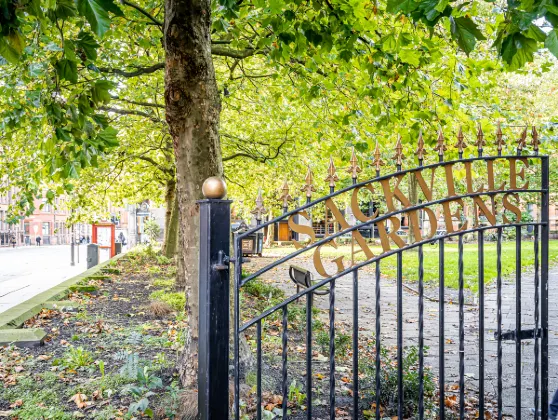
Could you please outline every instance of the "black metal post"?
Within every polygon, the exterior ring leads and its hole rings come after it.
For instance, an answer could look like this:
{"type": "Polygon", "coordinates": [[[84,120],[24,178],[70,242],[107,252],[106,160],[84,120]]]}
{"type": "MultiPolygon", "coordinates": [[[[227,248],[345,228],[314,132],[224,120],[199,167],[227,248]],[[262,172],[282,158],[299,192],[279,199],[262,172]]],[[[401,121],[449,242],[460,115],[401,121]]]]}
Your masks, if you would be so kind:
{"type": "Polygon", "coordinates": [[[541,196],[541,221],[543,224],[541,227],[541,289],[541,325],[542,329],[541,350],[541,419],[548,419],[548,372],[549,368],[548,345],[548,280],[549,258],[549,157],[541,157],[542,177],[542,182],[541,186],[544,191],[541,196]]]}
{"type": "Polygon", "coordinates": [[[199,312],[199,348],[198,407],[200,420],[227,420],[229,416],[229,388],[228,383],[229,361],[229,267],[228,258],[230,249],[230,200],[207,199],[199,201],[200,209],[199,312]]]}

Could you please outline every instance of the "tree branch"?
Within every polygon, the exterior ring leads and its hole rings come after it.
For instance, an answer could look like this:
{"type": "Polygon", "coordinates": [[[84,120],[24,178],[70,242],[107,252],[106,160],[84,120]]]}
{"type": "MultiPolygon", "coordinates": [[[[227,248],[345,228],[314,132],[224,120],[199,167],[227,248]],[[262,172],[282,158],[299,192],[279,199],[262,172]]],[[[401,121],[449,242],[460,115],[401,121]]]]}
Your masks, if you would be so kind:
{"type": "Polygon", "coordinates": [[[145,74],[150,74],[165,68],[165,63],[161,62],[148,67],[139,68],[135,71],[129,72],[119,69],[105,68],[98,68],[98,70],[104,73],[108,73],[120,75],[126,77],[134,77],[139,76],[145,74]]]}
{"type": "Polygon", "coordinates": [[[133,115],[140,116],[148,118],[154,122],[158,123],[162,123],[163,121],[151,114],[142,111],[134,110],[128,110],[110,107],[108,107],[103,106],[98,108],[103,111],[110,112],[121,115],[133,115]]]}
{"type": "Polygon", "coordinates": [[[251,48],[247,48],[243,50],[237,50],[216,45],[212,45],[211,50],[212,55],[222,56],[234,58],[239,59],[243,59],[258,53],[256,49],[251,48]]]}
{"type": "Polygon", "coordinates": [[[165,106],[160,104],[154,103],[145,102],[135,101],[130,100],[121,98],[117,96],[112,96],[111,95],[112,99],[124,102],[135,105],[149,107],[162,108],[164,110],[165,106]]]}
{"type": "Polygon", "coordinates": [[[163,22],[159,21],[148,12],[144,9],[142,8],[138,5],[128,0],[121,0],[121,4],[126,5],[135,9],[146,17],[158,26],[162,28],[163,26],[163,22]]]}
{"type": "Polygon", "coordinates": [[[242,152],[235,153],[232,155],[222,158],[222,161],[225,162],[236,158],[243,157],[248,158],[257,162],[265,163],[269,160],[275,160],[279,155],[283,146],[287,143],[288,139],[286,136],[283,141],[277,148],[274,155],[260,156],[255,156],[248,153],[242,152]]]}

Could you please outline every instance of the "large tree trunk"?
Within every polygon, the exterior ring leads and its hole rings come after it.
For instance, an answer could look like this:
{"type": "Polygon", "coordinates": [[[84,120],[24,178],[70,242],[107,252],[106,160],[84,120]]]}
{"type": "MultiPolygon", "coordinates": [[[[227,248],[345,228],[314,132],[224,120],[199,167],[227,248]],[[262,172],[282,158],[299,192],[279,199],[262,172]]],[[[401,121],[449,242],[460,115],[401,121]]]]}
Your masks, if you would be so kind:
{"type": "MultiPolygon", "coordinates": [[[[163,256],[168,254],[167,250],[169,243],[169,239],[172,241],[172,238],[168,238],[170,234],[174,236],[174,241],[176,241],[176,235],[174,235],[172,231],[171,224],[172,213],[174,208],[176,192],[176,182],[174,178],[167,181],[167,183],[165,187],[166,191],[165,196],[165,213],[164,236],[162,250],[163,256]]],[[[175,250],[173,251],[174,255],[175,250]]]]}
{"type": "Polygon", "coordinates": [[[179,203],[185,278],[186,308],[188,327],[186,342],[181,362],[178,368],[183,385],[190,389],[197,389],[198,313],[198,266],[199,210],[196,200],[202,198],[201,187],[204,180],[211,176],[222,176],[222,164],[218,132],[220,108],[220,99],[211,54],[210,26],[211,22],[211,0],[165,0],[164,46],[166,54],[165,77],[165,91],[166,117],[174,144],[177,176],[177,196],[179,203]]]}
{"type": "Polygon", "coordinates": [[[178,201],[175,197],[171,205],[171,213],[168,224],[166,228],[165,236],[165,240],[162,252],[168,258],[173,258],[177,252],[178,247],[179,231],[179,210],[178,201]]]}

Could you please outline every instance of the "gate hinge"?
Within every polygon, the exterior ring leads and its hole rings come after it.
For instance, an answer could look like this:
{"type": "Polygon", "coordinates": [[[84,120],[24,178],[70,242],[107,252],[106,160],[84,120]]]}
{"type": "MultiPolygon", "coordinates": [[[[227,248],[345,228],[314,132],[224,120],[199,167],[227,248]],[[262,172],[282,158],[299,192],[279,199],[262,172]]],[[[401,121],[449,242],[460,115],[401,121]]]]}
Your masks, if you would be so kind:
{"type": "MultiPolygon", "coordinates": [[[[537,330],[533,329],[525,330],[522,329],[520,332],[519,340],[524,340],[538,338],[542,337],[542,328],[538,328],[537,330]]],[[[510,330],[501,334],[501,339],[505,341],[516,341],[516,330],[510,330]]],[[[496,331],[493,338],[498,339],[498,334],[496,331]]]]}
{"type": "Polygon", "coordinates": [[[213,265],[213,269],[217,271],[221,271],[229,269],[229,265],[230,259],[224,252],[225,251],[219,250],[218,253],[217,263],[213,265]]]}

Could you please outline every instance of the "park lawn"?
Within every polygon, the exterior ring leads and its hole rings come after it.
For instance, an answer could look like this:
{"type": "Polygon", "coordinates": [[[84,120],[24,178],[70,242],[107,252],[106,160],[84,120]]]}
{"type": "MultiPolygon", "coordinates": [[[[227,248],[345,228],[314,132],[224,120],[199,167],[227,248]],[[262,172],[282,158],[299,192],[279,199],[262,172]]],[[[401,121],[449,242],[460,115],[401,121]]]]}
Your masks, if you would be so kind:
{"type": "MultiPolygon", "coordinates": [[[[474,292],[478,291],[478,244],[474,243],[464,244],[464,287],[474,292]]],[[[445,271],[445,286],[451,288],[458,289],[458,242],[446,242],[444,249],[445,271]]],[[[438,285],[438,278],[439,250],[438,245],[424,245],[424,282],[438,285]]],[[[496,242],[485,241],[484,248],[484,284],[492,284],[497,278],[496,261],[496,242]]],[[[515,240],[502,242],[502,278],[508,278],[515,272],[516,260],[515,240]]],[[[403,277],[406,282],[418,282],[418,253],[416,248],[414,251],[407,251],[403,253],[403,277]]],[[[343,255],[346,267],[351,258],[351,245],[340,245],[337,249],[330,246],[322,246],[320,253],[324,260],[329,260],[343,255]]],[[[521,250],[521,265],[524,272],[534,271],[534,242],[527,240],[523,240],[521,250]]],[[[381,273],[390,278],[395,278],[397,269],[396,256],[394,255],[381,260],[381,273]]],[[[264,250],[264,256],[281,256],[286,255],[294,251],[294,247],[278,247],[264,250]]],[[[551,240],[549,244],[549,255],[550,265],[558,263],[558,240],[551,240]]],[[[365,260],[364,253],[359,253],[355,255],[355,262],[361,262],[365,260]]],[[[382,252],[382,248],[378,246],[369,246],[377,256],[382,252]]],[[[310,259],[314,252],[313,248],[307,255],[310,259]]]]}

